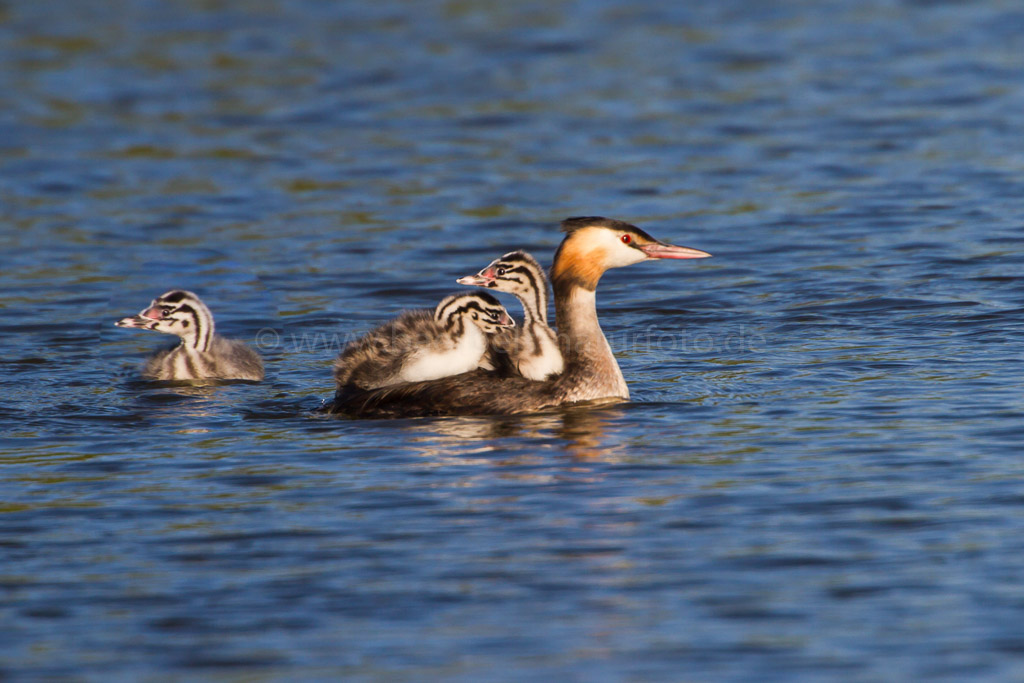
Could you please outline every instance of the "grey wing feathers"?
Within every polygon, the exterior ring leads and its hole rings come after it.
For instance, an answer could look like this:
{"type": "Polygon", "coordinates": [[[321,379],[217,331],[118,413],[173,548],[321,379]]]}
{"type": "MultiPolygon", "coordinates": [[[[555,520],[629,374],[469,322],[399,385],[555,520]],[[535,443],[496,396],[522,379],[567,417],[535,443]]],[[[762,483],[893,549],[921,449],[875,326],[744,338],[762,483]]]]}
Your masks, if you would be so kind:
{"type": "Polygon", "coordinates": [[[228,339],[215,334],[212,347],[212,353],[206,354],[206,359],[211,361],[213,368],[212,377],[224,379],[262,380],[264,376],[264,366],[261,356],[244,342],[228,339]]]}
{"type": "Polygon", "coordinates": [[[440,331],[430,311],[417,310],[403,313],[397,318],[377,327],[362,337],[348,344],[334,362],[334,378],[338,387],[352,385],[365,389],[383,386],[393,382],[400,372],[404,363],[417,348],[430,341],[440,331]]]}

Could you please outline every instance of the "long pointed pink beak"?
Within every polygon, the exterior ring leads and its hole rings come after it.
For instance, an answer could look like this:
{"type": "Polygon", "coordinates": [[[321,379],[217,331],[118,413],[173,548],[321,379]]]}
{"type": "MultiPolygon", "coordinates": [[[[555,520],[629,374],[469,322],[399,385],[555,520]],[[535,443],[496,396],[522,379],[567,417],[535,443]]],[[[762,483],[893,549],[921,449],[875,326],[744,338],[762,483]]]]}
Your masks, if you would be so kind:
{"type": "Polygon", "coordinates": [[[683,259],[706,258],[711,256],[711,254],[701,250],[685,247],[667,244],[658,242],[644,245],[638,245],[641,250],[650,258],[670,259],[683,259]]]}

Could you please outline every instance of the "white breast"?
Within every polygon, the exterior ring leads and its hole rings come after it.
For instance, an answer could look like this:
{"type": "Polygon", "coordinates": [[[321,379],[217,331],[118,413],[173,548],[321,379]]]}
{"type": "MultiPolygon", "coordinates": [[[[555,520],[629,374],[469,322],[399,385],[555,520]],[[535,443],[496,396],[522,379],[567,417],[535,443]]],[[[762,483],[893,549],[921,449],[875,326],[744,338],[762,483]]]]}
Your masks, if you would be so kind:
{"type": "Polygon", "coordinates": [[[530,343],[526,345],[527,350],[519,354],[515,360],[516,366],[521,375],[528,379],[540,381],[561,373],[564,369],[564,362],[552,330],[541,324],[536,324],[533,330],[523,330],[524,334],[532,335],[530,343]],[[537,341],[535,346],[532,340],[534,336],[537,341]]]}
{"type": "Polygon", "coordinates": [[[487,348],[486,339],[482,331],[474,325],[466,325],[463,334],[457,339],[446,339],[446,343],[424,348],[415,352],[403,366],[399,375],[400,381],[412,382],[430,380],[468,372],[477,368],[487,348]]]}

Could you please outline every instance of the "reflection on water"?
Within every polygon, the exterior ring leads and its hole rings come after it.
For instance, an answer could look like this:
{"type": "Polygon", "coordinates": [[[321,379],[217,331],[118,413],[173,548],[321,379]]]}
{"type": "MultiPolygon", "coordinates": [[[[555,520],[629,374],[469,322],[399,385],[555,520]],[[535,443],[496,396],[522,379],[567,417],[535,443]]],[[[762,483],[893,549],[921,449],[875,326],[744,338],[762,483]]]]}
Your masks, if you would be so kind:
{"type": "Polygon", "coordinates": [[[574,459],[613,462],[627,454],[627,445],[616,439],[612,424],[623,417],[623,412],[612,407],[571,407],[554,412],[535,415],[499,417],[458,417],[412,422],[402,428],[415,435],[408,441],[416,446],[420,454],[435,464],[470,464],[476,457],[478,462],[494,463],[491,455],[505,453],[507,442],[530,441],[537,445],[533,452],[520,454],[513,459],[499,460],[511,464],[521,464],[520,457],[536,462],[548,453],[556,456],[567,455],[574,459]]]}
{"type": "Polygon", "coordinates": [[[566,410],[563,414],[563,423],[556,428],[556,434],[566,442],[565,449],[566,453],[577,459],[599,461],[612,463],[629,453],[621,438],[616,438],[616,429],[611,425],[623,417],[624,413],[614,408],[596,408],[584,407],[566,410]]]}
{"type": "Polygon", "coordinates": [[[208,420],[217,418],[236,405],[237,395],[230,392],[228,388],[234,385],[254,384],[249,382],[210,380],[158,381],[132,380],[124,383],[123,390],[134,403],[145,420],[159,421],[168,418],[183,425],[186,433],[203,433],[210,431],[202,426],[208,420]],[[196,425],[189,429],[188,424],[196,425]]]}

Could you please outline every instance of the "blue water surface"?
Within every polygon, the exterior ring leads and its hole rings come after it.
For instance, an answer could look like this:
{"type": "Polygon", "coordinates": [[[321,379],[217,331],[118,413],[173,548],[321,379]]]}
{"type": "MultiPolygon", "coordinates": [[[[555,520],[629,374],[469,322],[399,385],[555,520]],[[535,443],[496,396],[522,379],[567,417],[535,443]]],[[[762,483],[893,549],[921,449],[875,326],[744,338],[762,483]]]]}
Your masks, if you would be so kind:
{"type": "Polygon", "coordinates": [[[0,678],[15,680],[427,681],[646,680],[1020,680],[1024,675],[1024,367],[1024,8],[1011,1],[576,2],[126,0],[103,2],[41,1],[0,4],[0,624],[0,678]],[[332,393],[331,360],[346,341],[404,309],[430,306],[497,255],[523,247],[547,264],[560,239],[558,220],[577,214],[627,219],[662,239],[713,252],[705,261],[651,262],[607,273],[597,294],[601,320],[633,393],[632,403],[522,417],[357,421],[313,414],[332,393]],[[220,332],[259,347],[269,368],[265,382],[186,387],[140,381],[139,362],[169,339],[112,325],[170,288],[191,288],[212,306],[220,332]]]}

